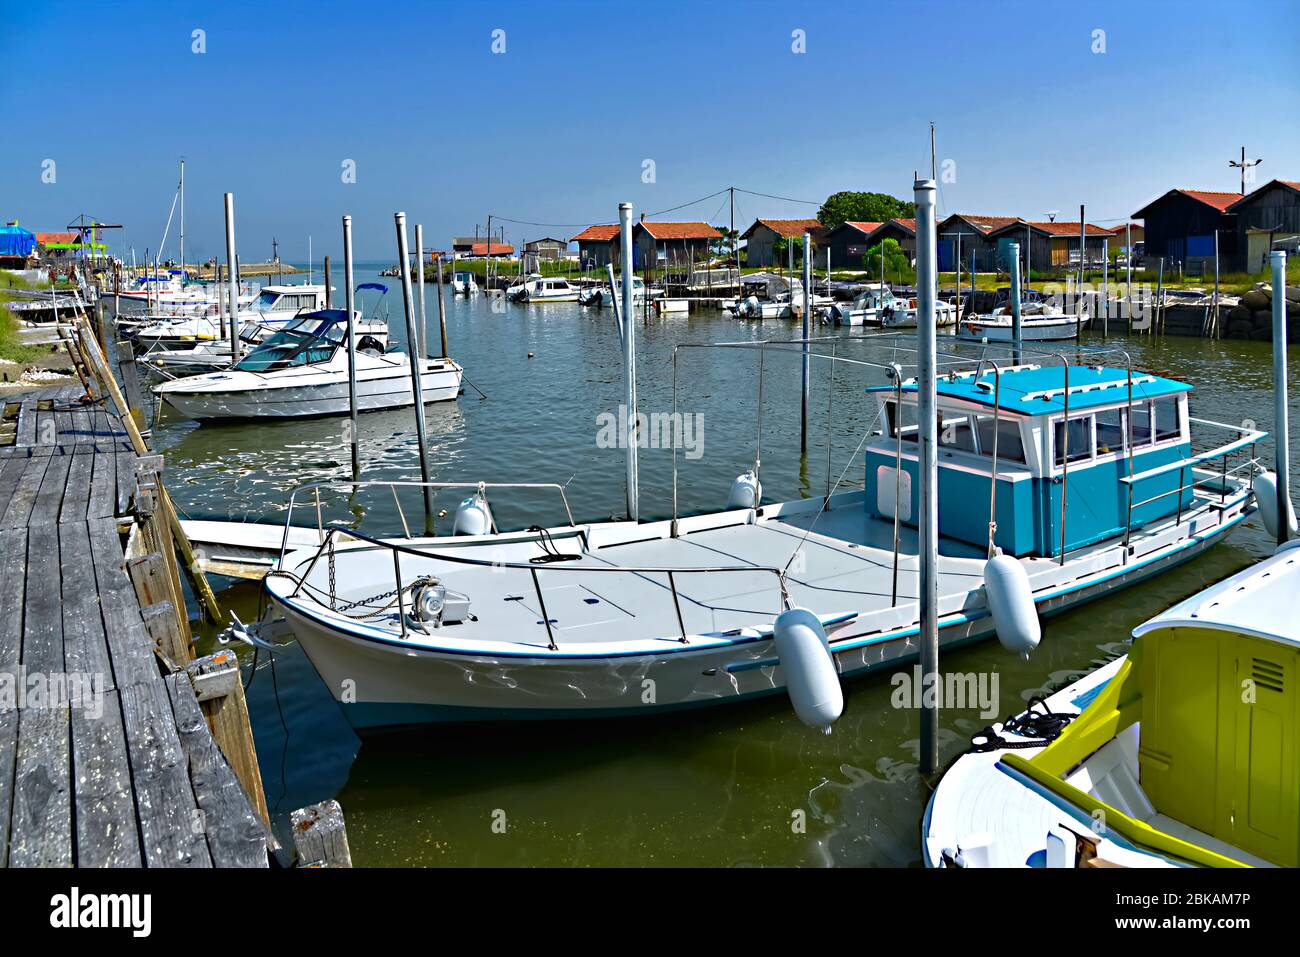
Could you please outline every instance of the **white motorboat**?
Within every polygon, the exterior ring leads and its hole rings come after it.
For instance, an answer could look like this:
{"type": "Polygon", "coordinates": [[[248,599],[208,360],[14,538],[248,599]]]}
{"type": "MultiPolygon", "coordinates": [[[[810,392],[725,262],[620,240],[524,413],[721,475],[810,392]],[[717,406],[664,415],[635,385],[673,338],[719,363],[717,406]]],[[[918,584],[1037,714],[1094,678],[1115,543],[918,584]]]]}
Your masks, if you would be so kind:
{"type": "Polygon", "coordinates": [[[1032,699],[1029,709],[974,736],[971,750],[952,763],[931,797],[922,826],[924,859],[930,867],[1299,867],[1300,741],[1296,735],[1300,641],[1295,595],[1300,589],[1300,548],[1285,547],[1272,556],[1174,606],[1134,630],[1132,650],[1044,699],[1032,699]]]}
{"type": "MultiPolygon", "coordinates": [[[[154,395],[185,416],[201,420],[261,418],[288,418],[344,414],[349,411],[349,358],[346,344],[347,318],[343,310],[323,310],[302,315],[289,327],[280,330],[226,371],[172,380],[153,387],[154,395]]],[[[358,336],[356,374],[359,411],[406,407],[413,403],[410,359],[405,352],[385,351],[383,343],[371,336],[358,336]]],[[[422,400],[426,403],[456,399],[461,387],[462,367],[448,358],[420,360],[422,400]]]]}
{"type": "MultiPolygon", "coordinates": [[[[918,513],[917,386],[893,374],[893,382],[871,391],[878,414],[865,430],[866,489],[789,502],[765,503],[756,473],[741,476],[724,511],[657,521],[576,522],[559,487],[568,522],[548,529],[500,530],[483,485],[460,505],[448,537],[376,537],[356,527],[318,526],[321,543],[283,551],[266,583],[268,594],[351,722],[359,728],[446,720],[604,718],[731,703],[781,691],[793,679],[780,642],[783,624],[817,634],[832,673],[846,677],[916,659],[919,613],[916,520],[918,513]]],[[[985,580],[995,562],[1010,562],[1025,578],[1027,614],[1052,615],[1148,578],[1207,549],[1253,511],[1251,480],[1260,433],[1188,418],[1189,385],[1149,374],[1085,363],[1065,367],[1045,353],[1042,365],[981,360],[960,371],[947,355],[937,391],[945,445],[939,458],[939,638],[942,648],[1004,631],[986,599],[985,580]],[[1192,453],[1191,426],[1228,431],[1232,440],[1210,452],[1192,453]],[[1229,470],[1210,463],[1234,454],[1246,459],[1229,470]]],[[[314,502],[328,487],[310,487],[286,512],[291,528],[297,501],[314,502]]]]}
{"type": "Polygon", "coordinates": [[[507,298],[517,302],[534,303],[579,302],[580,289],[561,277],[545,277],[535,273],[529,275],[523,282],[512,285],[507,291],[507,298]]]}
{"type": "Polygon", "coordinates": [[[453,273],[452,284],[452,290],[454,295],[472,295],[478,293],[479,290],[474,273],[467,271],[457,271],[453,273]]]}
{"type": "Polygon", "coordinates": [[[832,302],[821,309],[819,314],[822,319],[835,325],[854,326],[877,326],[881,325],[883,315],[894,308],[895,298],[889,287],[883,284],[869,286],[857,294],[851,302],[832,302]]]}
{"type": "MultiPolygon", "coordinates": [[[[611,295],[608,283],[601,284],[597,283],[580,289],[578,302],[583,305],[601,308],[611,305],[611,295]]],[[[632,280],[633,302],[638,305],[644,304],[648,296],[651,301],[656,301],[664,297],[664,289],[652,286],[648,291],[643,279],[635,275],[632,280]]],[[[621,307],[622,299],[622,280],[615,281],[614,292],[621,307]]]]}
{"type": "MultiPolygon", "coordinates": [[[[1045,341],[1074,339],[1090,324],[1090,317],[1086,315],[1072,316],[1059,313],[1053,314],[1022,314],[1021,325],[1021,341],[1045,341]]],[[[974,315],[961,320],[959,334],[965,338],[993,341],[1013,341],[1012,319],[1010,315],[995,314],[987,316],[974,315]]]]}
{"type": "MultiPolygon", "coordinates": [[[[214,372],[229,368],[232,354],[228,338],[211,341],[201,341],[188,348],[171,349],[161,348],[156,341],[155,347],[139,358],[145,368],[164,378],[169,379],[214,372]]],[[[356,286],[358,298],[366,291],[377,291],[378,295],[367,312],[357,311],[354,318],[358,337],[370,336],[386,349],[388,344],[388,315],[384,297],[388,290],[385,285],[378,283],[363,283],[356,286]]],[[[276,329],[254,322],[247,322],[240,328],[241,354],[246,354],[257,348],[276,329]]]]}
{"type": "MultiPolygon", "coordinates": [[[[326,297],[325,285],[269,285],[262,288],[257,297],[240,310],[237,317],[241,329],[260,330],[257,335],[261,338],[294,322],[300,314],[324,309],[326,297]]],[[[138,348],[147,349],[217,341],[228,336],[223,327],[225,322],[217,305],[211,305],[202,314],[165,319],[132,328],[122,327],[125,334],[136,342],[138,348]]],[[[387,290],[379,284],[373,284],[378,288],[387,290]]]]}
{"type": "MultiPolygon", "coordinates": [[[[918,308],[917,300],[914,296],[907,299],[895,297],[890,305],[880,312],[880,323],[883,328],[898,329],[916,328],[918,308]]],[[[935,316],[936,326],[940,328],[956,325],[958,318],[956,307],[951,303],[935,301],[935,316]]]]}

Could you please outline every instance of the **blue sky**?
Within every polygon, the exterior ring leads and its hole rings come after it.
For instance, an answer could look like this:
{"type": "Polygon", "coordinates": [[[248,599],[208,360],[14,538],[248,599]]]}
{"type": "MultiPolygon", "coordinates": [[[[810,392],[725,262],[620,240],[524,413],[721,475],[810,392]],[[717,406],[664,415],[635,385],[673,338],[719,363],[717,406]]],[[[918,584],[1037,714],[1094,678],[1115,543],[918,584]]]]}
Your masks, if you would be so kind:
{"type": "MultiPolygon", "coordinates": [[[[621,199],[653,214],[731,186],[814,202],[841,188],[910,194],[912,171],[929,166],[928,122],[938,125],[938,159],[953,161],[956,181],[941,184],[940,210],[1072,219],[1086,202],[1090,221],[1116,221],[1172,186],[1236,189],[1236,172],[1226,166],[1242,145],[1265,160],[1258,177],[1300,179],[1300,2],[1143,2],[1101,3],[937,2],[770,3],[426,2],[412,5],[341,3],[8,3],[3,5],[1,112],[8,135],[0,159],[0,215],[40,230],[62,228],[82,211],[128,226],[114,246],[157,247],[174,190],[179,156],[186,156],[188,249],[203,258],[222,252],[222,192],[234,192],[240,253],[246,262],[268,258],[273,234],[285,259],[304,260],[310,234],[316,257],[340,251],[340,215],[354,215],[358,258],[394,259],[394,210],[424,224],[427,246],[440,246],[493,215],[555,226],[505,223],[507,241],[574,233],[585,223],[614,220],[621,199]],[[342,182],[343,161],[356,161],[356,183],[342,182]],[[193,53],[194,30],[205,30],[206,53],[193,53]],[[46,159],[55,160],[55,183],[40,181],[46,159]],[[504,30],[505,53],[493,53],[493,30],[504,30]],[[804,31],[806,53],[793,53],[794,30],[804,31]],[[643,183],[643,161],[654,160],[654,183],[643,183]],[[1105,53],[1093,53],[1098,29],[1104,32],[1105,53]]],[[[743,229],[755,216],[813,216],[816,207],[741,194],[735,217],[743,229]]],[[[661,217],[726,222],[724,196],[661,217]]]]}

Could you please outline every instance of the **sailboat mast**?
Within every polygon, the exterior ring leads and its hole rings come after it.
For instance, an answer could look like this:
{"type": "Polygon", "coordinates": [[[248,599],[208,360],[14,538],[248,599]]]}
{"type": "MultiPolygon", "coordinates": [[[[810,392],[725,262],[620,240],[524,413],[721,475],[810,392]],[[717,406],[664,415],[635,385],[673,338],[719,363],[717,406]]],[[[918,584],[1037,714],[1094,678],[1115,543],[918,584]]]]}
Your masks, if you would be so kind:
{"type": "Polygon", "coordinates": [[[185,203],[184,170],[184,158],[180,159],[180,224],[179,243],[180,265],[183,283],[186,279],[185,252],[185,203]]]}

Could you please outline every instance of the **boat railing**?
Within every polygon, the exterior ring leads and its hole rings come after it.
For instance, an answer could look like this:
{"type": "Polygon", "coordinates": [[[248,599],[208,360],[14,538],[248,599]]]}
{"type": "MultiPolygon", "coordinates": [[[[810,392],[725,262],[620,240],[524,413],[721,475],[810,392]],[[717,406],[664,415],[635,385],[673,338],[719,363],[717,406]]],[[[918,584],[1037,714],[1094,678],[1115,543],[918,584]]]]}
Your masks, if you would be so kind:
{"type": "Polygon", "coordinates": [[[298,575],[285,569],[282,561],[271,574],[289,578],[297,584],[288,597],[295,598],[306,589],[313,599],[335,611],[360,606],[366,602],[352,602],[340,605],[337,594],[335,560],[335,538],[342,536],[391,551],[393,559],[393,589],[371,600],[396,597],[400,635],[406,639],[408,632],[405,591],[428,577],[421,574],[408,583],[403,582],[401,556],[406,555],[423,560],[489,568],[494,572],[516,570],[529,572],[550,651],[558,650],[553,619],[549,616],[540,582],[540,573],[587,573],[666,576],[678,627],[678,642],[690,644],[676,579],[683,575],[735,572],[770,574],[776,577],[780,610],[792,607],[783,567],[745,565],[692,567],[597,565],[588,564],[566,565],[550,557],[544,563],[479,559],[453,555],[444,549],[434,554],[428,550],[381,539],[336,525],[327,531],[303,573],[298,575]],[[307,582],[323,555],[329,564],[329,590],[321,589],[307,582]]]}
{"type": "MultiPolygon", "coordinates": [[[[398,488],[417,488],[433,492],[452,489],[471,490],[481,493],[486,501],[488,490],[553,490],[559,494],[570,527],[577,527],[563,485],[551,483],[426,482],[409,480],[359,480],[314,483],[297,488],[290,494],[279,556],[280,565],[286,555],[294,511],[298,504],[298,496],[310,494],[316,515],[316,528],[318,535],[325,536],[325,526],[321,491],[355,491],[362,488],[386,488],[390,490],[407,538],[413,537],[397,492],[398,488]]],[[[364,538],[359,532],[344,529],[348,535],[364,538]]],[[[432,535],[432,516],[430,516],[430,535],[432,535]]]]}
{"type": "Polygon", "coordinates": [[[1189,490],[1206,489],[1209,482],[1211,491],[1216,485],[1221,503],[1226,501],[1230,477],[1234,479],[1245,470],[1252,484],[1254,476],[1263,469],[1256,454],[1256,444],[1268,434],[1255,429],[1191,417],[1188,422],[1199,426],[1236,433],[1236,438],[1208,451],[1193,454],[1119,479],[1127,491],[1127,512],[1124,545],[1128,545],[1133,526],[1132,515],[1134,509],[1155,502],[1172,495],[1177,496],[1176,525],[1181,525],[1184,494],[1189,490]],[[1179,482],[1176,486],[1139,500],[1134,499],[1135,489],[1141,482],[1177,472],[1179,482]],[[1232,454],[1249,450],[1245,459],[1230,468],[1229,461],[1232,454]],[[1218,471],[1211,471],[1202,467],[1217,459],[1222,461],[1218,471]]]}

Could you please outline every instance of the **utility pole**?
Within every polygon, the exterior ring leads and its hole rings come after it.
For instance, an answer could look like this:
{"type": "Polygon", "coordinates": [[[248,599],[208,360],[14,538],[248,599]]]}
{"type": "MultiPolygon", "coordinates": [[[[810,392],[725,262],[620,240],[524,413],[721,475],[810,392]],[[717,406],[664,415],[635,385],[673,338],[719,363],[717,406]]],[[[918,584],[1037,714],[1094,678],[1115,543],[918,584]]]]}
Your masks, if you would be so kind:
{"type": "Polygon", "coordinates": [[[1240,153],[1240,160],[1228,161],[1229,168],[1240,168],[1241,184],[1240,189],[1241,195],[1245,196],[1246,190],[1247,170],[1259,165],[1263,162],[1262,158],[1258,158],[1248,161],[1246,157],[1246,150],[1243,144],[1240,153]]]}
{"type": "Polygon", "coordinates": [[[730,222],[732,253],[736,271],[737,287],[737,294],[739,297],[740,289],[740,285],[739,281],[740,271],[738,253],[738,238],[735,227],[735,216],[734,200],[735,186],[729,187],[730,199],[730,222]]]}

